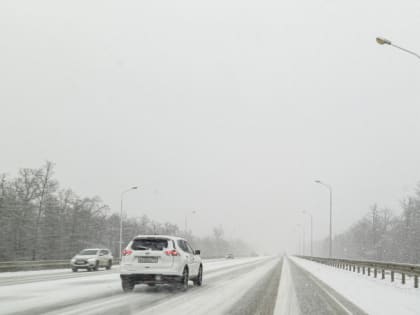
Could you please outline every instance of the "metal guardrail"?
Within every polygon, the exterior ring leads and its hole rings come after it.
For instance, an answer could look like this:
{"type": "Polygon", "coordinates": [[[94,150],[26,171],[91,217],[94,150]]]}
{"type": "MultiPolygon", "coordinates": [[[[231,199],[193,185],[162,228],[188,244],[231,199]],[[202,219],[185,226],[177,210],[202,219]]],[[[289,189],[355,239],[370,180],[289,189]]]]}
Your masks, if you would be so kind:
{"type": "Polygon", "coordinates": [[[380,273],[381,279],[385,279],[386,273],[389,271],[391,282],[395,282],[395,273],[401,274],[401,280],[402,284],[406,284],[406,275],[413,277],[414,281],[414,288],[419,288],[420,265],[396,263],[390,262],[368,261],[344,259],[303,256],[296,256],[301,258],[332,266],[338,268],[364,274],[370,276],[373,271],[373,277],[378,278],[378,272],[380,273]]]}
{"type": "MultiPolygon", "coordinates": [[[[0,262],[0,272],[17,271],[40,270],[49,269],[53,269],[70,268],[70,258],[65,260],[50,260],[28,261],[12,261],[0,262]]],[[[113,265],[119,264],[119,258],[113,258],[113,265]]]]}

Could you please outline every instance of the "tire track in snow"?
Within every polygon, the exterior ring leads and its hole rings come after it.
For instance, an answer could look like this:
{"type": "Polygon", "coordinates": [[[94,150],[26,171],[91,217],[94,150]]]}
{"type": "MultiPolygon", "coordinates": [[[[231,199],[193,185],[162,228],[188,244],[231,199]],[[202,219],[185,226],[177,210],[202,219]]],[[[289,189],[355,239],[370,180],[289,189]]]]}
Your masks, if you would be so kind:
{"type": "Polygon", "coordinates": [[[234,305],[228,312],[229,315],[272,315],[275,307],[277,294],[281,278],[283,259],[278,263],[262,278],[237,302],[234,305]]]}
{"type": "MultiPolygon", "coordinates": [[[[168,286],[164,286],[153,288],[142,286],[136,287],[134,292],[128,294],[122,292],[118,284],[118,290],[115,290],[79,298],[59,301],[51,305],[38,306],[24,311],[12,313],[20,315],[29,314],[33,315],[40,314],[99,314],[130,314],[146,307],[174,297],[191,293],[195,291],[200,292],[209,284],[215,281],[245,273],[256,265],[262,264],[268,260],[264,259],[226,261],[226,264],[216,264],[208,263],[204,265],[205,270],[204,279],[204,286],[200,288],[192,288],[185,293],[172,289],[168,286]]],[[[116,280],[119,285],[119,278],[116,280]]]]}

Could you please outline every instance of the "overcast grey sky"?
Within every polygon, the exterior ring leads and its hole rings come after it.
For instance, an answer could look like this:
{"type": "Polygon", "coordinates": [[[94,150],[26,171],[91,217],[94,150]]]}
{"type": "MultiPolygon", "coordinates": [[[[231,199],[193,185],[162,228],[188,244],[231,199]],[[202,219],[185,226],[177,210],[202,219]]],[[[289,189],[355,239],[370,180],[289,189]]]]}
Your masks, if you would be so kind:
{"type": "Polygon", "coordinates": [[[382,35],[405,47],[420,51],[420,2],[416,0],[331,1],[296,0],[130,1],[41,1],[2,1],[0,5],[0,171],[14,175],[20,167],[38,167],[47,159],[56,162],[56,176],[60,183],[85,196],[97,195],[118,212],[120,192],[131,185],[140,185],[141,189],[126,196],[126,208],[131,217],[146,214],[157,220],[168,220],[182,225],[186,211],[198,210],[189,220],[194,233],[201,235],[209,234],[214,225],[223,224],[227,236],[242,237],[264,249],[295,248],[293,227],[302,220],[302,208],[315,215],[315,237],[326,237],[328,230],[328,192],[312,181],[319,178],[333,185],[334,190],[335,232],[340,232],[362,216],[374,202],[397,209],[402,198],[412,191],[420,177],[420,61],[394,48],[376,45],[375,36],[382,35]]]}

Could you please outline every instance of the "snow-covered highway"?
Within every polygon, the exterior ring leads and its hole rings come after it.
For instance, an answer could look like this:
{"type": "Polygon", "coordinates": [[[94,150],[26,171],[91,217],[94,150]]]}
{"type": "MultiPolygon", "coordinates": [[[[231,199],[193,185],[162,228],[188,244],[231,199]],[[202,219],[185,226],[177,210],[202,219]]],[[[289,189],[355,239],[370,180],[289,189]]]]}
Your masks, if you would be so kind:
{"type": "Polygon", "coordinates": [[[223,314],[244,315],[263,314],[272,315],[329,314],[333,315],[342,314],[375,314],[382,315],[387,314],[412,315],[417,314],[420,307],[420,290],[411,287],[385,281],[295,257],[285,258],[260,257],[227,260],[223,259],[204,261],[204,282],[202,287],[194,287],[191,282],[187,293],[169,286],[150,287],[139,284],[132,293],[122,293],[117,265],[111,271],[83,272],[73,273],[68,270],[59,270],[0,273],[0,314],[43,314],[54,315],[99,314],[140,314],[144,315],[165,314],[223,314]]]}
{"type": "Polygon", "coordinates": [[[253,310],[257,307],[268,308],[271,313],[274,306],[275,294],[280,276],[280,259],[270,258],[248,258],[244,259],[207,261],[204,263],[205,281],[202,287],[192,287],[185,293],[167,286],[160,286],[153,288],[145,286],[137,286],[134,292],[129,294],[122,293],[117,267],[110,271],[88,272],[73,273],[67,270],[10,273],[0,274],[0,314],[7,314],[183,314],[218,314],[231,313],[244,314],[243,309],[253,310]],[[272,293],[270,298],[261,300],[261,296],[266,296],[267,289],[272,293]],[[271,282],[271,287],[267,288],[266,284],[271,282]]]}

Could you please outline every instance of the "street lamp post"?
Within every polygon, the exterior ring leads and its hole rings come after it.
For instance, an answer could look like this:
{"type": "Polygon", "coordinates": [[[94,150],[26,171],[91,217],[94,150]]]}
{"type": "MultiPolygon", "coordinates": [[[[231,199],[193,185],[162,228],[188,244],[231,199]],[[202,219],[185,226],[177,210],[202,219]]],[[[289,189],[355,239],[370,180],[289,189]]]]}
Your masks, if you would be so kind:
{"type": "Polygon", "coordinates": [[[126,193],[132,190],[138,189],[138,186],[134,186],[130,188],[126,190],[125,190],[121,193],[120,204],[120,228],[119,247],[119,258],[121,262],[122,249],[122,245],[123,241],[122,242],[123,226],[123,198],[125,194],[126,193]]]}
{"type": "Polygon", "coordinates": [[[296,225],[293,230],[295,232],[297,232],[297,243],[296,254],[298,255],[302,254],[301,243],[302,243],[301,240],[301,233],[299,229],[299,224],[296,224],[296,225]]]}
{"type": "Polygon", "coordinates": [[[312,214],[309,213],[304,210],[303,209],[302,213],[307,215],[310,216],[310,255],[313,256],[313,218],[312,214]]]}
{"type": "Polygon", "coordinates": [[[305,253],[305,230],[303,225],[299,224],[297,224],[298,229],[300,229],[299,234],[300,232],[301,246],[301,253],[304,257],[305,253]]]}
{"type": "Polygon", "coordinates": [[[184,224],[185,232],[187,235],[188,231],[188,219],[187,217],[189,213],[194,214],[197,212],[194,210],[185,214],[185,219],[184,224]]]}
{"type": "Polygon", "coordinates": [[[332,189],[331,185],[324,183],[319,180],[316,180],[315,183],[322,185],[328,189],[329,190],[330,202],[330,216],[329,233],[329,257],[332,258],[332,218],[332,189]]]}
{"type": "Polygon", "coordinates": [[[301,247],[302,243],[301,238],[301,233],[299,229],[299,225],[297,225],[296,228],[297,228],[296,230],[298,234],[298,238],[297,249],[298,254],[302,254],[302,247],[301,249],[302,245],[301,247]]]}
{"type": "Polygon", "coordinates": [[[417,53],[407,49],[394,44],[389,40],[381,37],[377,37],[376,40],[376,42],[380,45],[389,45],[401,50],[405,52],[415,56],[416,57],[420,59],[420,54],[417,53]]]}

